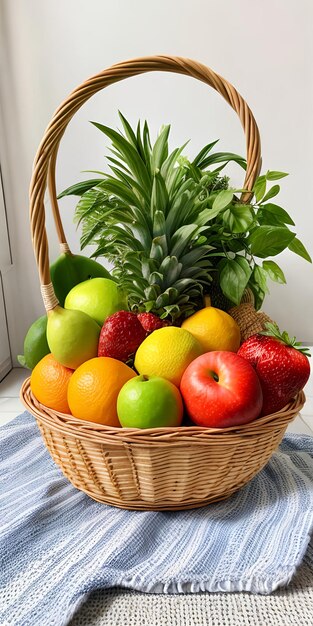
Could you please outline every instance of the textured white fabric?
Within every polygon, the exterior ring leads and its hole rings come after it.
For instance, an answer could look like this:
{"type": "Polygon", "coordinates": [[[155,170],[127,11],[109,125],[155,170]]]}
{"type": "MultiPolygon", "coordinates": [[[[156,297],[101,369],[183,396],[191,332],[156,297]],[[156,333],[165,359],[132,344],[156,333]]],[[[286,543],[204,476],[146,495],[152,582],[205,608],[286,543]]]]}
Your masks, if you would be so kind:
{"type": "Polygon", "coordinates": [[[68,626],[313,626],[313,573],[308,564],[303,564],[289,586],[276,591],[270,596],[259,596],[246,593],[219,594],[192,594],[171,596],[140,593],[122,589],[100,590],[92,594],[68,626]]]}

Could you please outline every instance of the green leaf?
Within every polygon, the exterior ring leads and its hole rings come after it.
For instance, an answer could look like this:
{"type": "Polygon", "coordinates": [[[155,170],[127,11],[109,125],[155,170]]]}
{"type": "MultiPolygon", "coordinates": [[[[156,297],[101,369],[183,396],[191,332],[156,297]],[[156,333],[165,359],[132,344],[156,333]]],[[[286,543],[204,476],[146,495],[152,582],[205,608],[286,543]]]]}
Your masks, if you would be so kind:
{"type": "Polygon", "coordinates": [[[194,264],[199,262],[211,249],[211,247],[209,246],[203,246],[199,249],[195,248],[182,256],[180,260],[184,267],[190,266],[194,264]]]}
{"type": "MultiPolygon", "coordinates": [[[[109,165],[112,171],[121,182],[126,183],[126,187],[133,190],[137,190],[139,193],[138,199],[142,201],[143,205],[145,200],[149,203],[149,195],[145,189],[135,180],[129,176],[123,171],[116,167],[109,165]]],[[[107,180],[112,180],[112,176],[106,175],[107,180]]],[[[105,185],[102,187],[105,188],[105,185]]]]}
{"type": "Polygon", "coordinates": [[[214,146],[215,145],[217,144],[219,140],[217,140],[208,144],[203,148],[201,150],[198,154],[194,159],[192,163],[195,166],[199,166],[199,165],[208,154],[214,146]]]}
{"type": "Polygon", "coordinates": [[[122,122],[125,134],[131,144],[137,149],[137,139],[135,134],[128,121],[127,120],[119,110],[118,112],[119,116],[122,122]]]}
{"type": "Polygon", "coordinates": [[[288,173],[277,171],[268,171],[266,175],[266,179],[269,181],[279,180],[280,179],[285,177],[289,175],[288,173]]]}
{"type": "Polygon", "coordinates": [[[166,257],[168,253],[168,247],[167,240],[165,235],[161,236],[159,236],[154,238],[152,242],[150,253],[150,257],[161,263],[165,255],[166,257]]]}
{"type": "Polygon", "coordinates": [[[281,284],[285,284],[286,282],[285,276],[282,270],[281,269],[274,261],[269,260],[267,261],[263,261],[262,266],[264,270],[272,280],[281,284]]]}
{"type": "Polygon", "coordinates": [[[191,178],[197,183],[198,183],[201,181],[202,177],[202,170],[196,166],[192,163],[189,163],[188,168],[188,173],[191,178]]]}
{"type": "Polygon", "coordinates": [[[293,252],[297,254],[309,262],[312,263],[312,261],[311,257],[305,247],[299,239],[295,237],[288,246],[289,249],[293,252]]]}
{"type": "Polygon", "coordinates": [[[139,183],[144,187],[149,188],[150,182],[150,178],[146,167],[138,152],[129,141],[128,141],[118,132],[103,125],[93,121],[92,124],[107,136],[112,141],[113,145],[118,151],[123,158],[124,158],[133,174],[139,183]]]}
{"type": "Polygon", "coordinates": [[[223,222],[232,233],[240,233],[248,231],[250,227],[254,221],[254,213],[251,207],[243,204],[236,204],[225,210],[223,214],[223,222]]]}
{"type": "Polygon", "coordinates": [[[150,285],[158,285],[161,287],[162,287],[163,281],[163,275],[159,272],[152,272],[149,277],[148,281],[150,285]]]}
{"type": "Polygon", "coordinates": [[[244,234],[243,237],[235,238],[231,240],[228,240],[227,245],[229,250],[236,253],[241,252],[244,250],[245,246],[244,239],[244,234]]]}
{"type": "MultiPolygon", "coordinates": [[[[122,160],[118,160],[112,157],[106,156],[107,159],[110,164],[112,163],[118,167],[118,168],[123,170],[129,177],[131,174],[131,173],[129,169],[120,161],[122,160]]],[[[104,177],[108,176],[107,175],[107,173],[103,173],[104,177]]],[[[113,154],[113,151],[112,152],[113,154]]]]}
{"type": "Polygon", "coordinates": [[[248,287],[252,290],[254,297],[254,301],[255,299],[254,305],[257,311],[261,309],[264,300],[265,294],[265,293],[253,279],[253,273],[252,276],[248,284],[248,287]]]}
{"type": "Polygon", "coordinates": [[[164,180],[160,174],[160,172],[153,177],[153,182],[151,196],[150,206],[151,212],[152,217],[156,211],[161,211],[165,214],[167,209],[168,201],[168,195],[164,180]]]}
{"type": "Polygon", "coordinates": [[[87,191],[93,187],[98,185],[99,183],[103,182],[103,179],[92,179],[84,181],[79,182],[69,187],[60,193],[57,197],[60,199],[63,197],[71,195],[81,196],[82,195],[87,191]]]}
{"type": "Polygon", "coordinates": [[[164,212],[161,210],[156,210],[154,214],[153,221],[153,237],[158,237],[156,236],[164,235],[165,231],[165,219],[164,212]]]}
{"type": "MultiPolygon", "coordinates": [[[[163,171],[163,165],[160,172],[166,182],[166,186],[171,203],[172,203],[177,195],[178,191],[182,185],[185,174],[182,168],[178,167],[171,167],[168,171],[165,178],[163,171]]],[[[167,162],[166,160],[165,166],[167,162]]]]}
{"type": "Polygon", "coordinates": [[[245,272],[247,280],[248,281],[251,275],[252,271],[252,270],[248,262],[244,257],[240,255],[236,255],[235,259],[236,263],[240,265],[241,269],[245,272]]]}
{"type": "MultiPolygon", "coordinates": [[[[149,231],[146,227],[139,222],[131,222],[130,224],[124,219],[124,227],[129,224],[129,228],[133,235],[134,239],[140,241],[144,250],[151,248],[152,238],[149,231]]],[[[115,231],[119,227],[115,226],[115,231]]],[[[122,240],[123,242],[123,235],[122,240]]]]}
{"type": "Polygon", "coordinates": [[[91,169],[87,170],[89,169],[86,170],[82,170],[82,173],[89,173],[100,174],[101,176],[105,176],[106,174],[105,172],[100,170],[91,169]]]}
{"type": "Polygon", "coordinates": [[[280,190],[280,186],[278,185],[274,185],[267,193],[263,198],[262,202],[264,202],[271,198],[277,196],[280,190]]]}
{"type": "MultiPolygon", "coordinates": [[[[151,259],[144,259],[141,263],[141,268],[142,275],[145,280],[148,280],[149,276],[153,270],[154,272],[157,267],[157,264],[151,259]]],[[[136,274],[138,273],[138,269],[133,267],[129,264],[124,263],[124,267],[130,268],[130,271],[133,271],[134,268],[136,274]]]]}
{"type": "Polygon", "coordinates": [[[179,293],[183,292],[191,286],[194,287],[195,283],[194,279],[192,278],[181,278],[174,283],[174,288],[177,289],[178,293],[179,293]]]}
{"type": "Polygon", "coordinates": [[[158,285],[154,285],[148,287],[144,290],[145,296],[147,300],[156,300],[157,298],[160,294],[160,288],[158,285]]]}
{"type": "Polygon", "coordinates": [[[253,271],[253,275],[254,281],[260,288],[263,293],[268,293],[267,280],[267,272],[261,267],[257,265],[256,264],[253,271]]]}
{"type": "Polygon", "coordinates": [[[230,300],[237,305],[239,305],[248,282],[251,272],[247,260],[246,263],[247,267],[245,266],[243,257],[241,257],[242,261],[238,262],[237,258],[233,260],[227,259],[228,260],[223,259],[219,278],[220,286],[225,296],[230,300]]]}
{"type": "Polygon", "coordinates": [[[102,222],[96,222],[93,227],[89,228],[87,232],[82,234],[80,241],[81,248],[82,250],[93,240],[96,235],[100,233],[103,227],[101,223],[102,222]]]}
{"type": "Polygon", "coordinates": [[[163,128],[156,141],[153,147],[151,157],[151,168],[152,174],[155,174],[161,167],[164,162],[168,156],[168,138],[170,130],[170,125],[168,125],[163,128]]]}
{"type": "Polygon", "coordinates": [[[143,145],[141,135],[141,127],[140,120],[139,120],[137,125],[136,132],[136,136],[137,148],[138,152],[148,168],[148,171],[150,171],[150,157],[147,162],[146,157],[146,156],[143,145]]]}
{"type": "Polygon", "coordinates": [[[181,255],[190,244],[191,241],[201,229],[195,224],[186,224],[178,229],[175,233],[171,239],[171,254],[179,258],[181,255]]]}
{"type": "Polygon", "coordinates": [[[212,209],[218,211],[218,212],[223,209],[227,207],[232,201],[233,197],[233,191],[230,189],[226,189],[228,190],[223,190],[218,193],[213,203],[212,209]]]}
{"type": "Polygon", "coordinates": [[[143,133],[143,146],[146,157],[146,162],[151,164],[151,155],[152,149],[150,135],[149,128],[147,122],[147,121],[144,122],[143,133]]]}
{"type": "Polygon", "coordinates": [[[284,223],[279,220],[274,214],[262,209],[258,210],[257,216],[257,220],[260,225],[271,226],[284,226],[284,223]]]}
{"type": "Polygon", "coordinates": [[[248,237],[247,241],[251,248],[251,253],[257,257],[264,258],[277,255],[289,245],[295,237],[295,234],[290,231],[287,227],[271,226],[264,226],[266,225],[257,227],[248,237]]]}
{"type": "Polygon", "coordinates": [[[209,156],[202,161],[198,163],[198,167],[202,169],[206,169],[210,165],[217,163],[222,163],[226,162],[233,161],[240,165],[244,169],[246,169],[246,160],[242,156],[232,153],[214,153],[209,156]]]}
{"type": "Polygon", "coordinates": [[[197,225],[201,226],[205,225],[210,221],[216,217],[223,209],[218,208],[214,210],[213,208],[211,209],[205,209],[199,213],[199,214],[194,221],[197,225]]]}
{"type": "Polygon", "coordinates": [[[78,225],[88,217],[88,216],[101,207],[104,210],[102,211],[109,210],[110,202],[107,194],[101,189],[96,188],[92,188],[85,192],[81,197],[79,201],[76,206],[74,220],[78,225]]]}
{"type": "Polygon", "coordinates": [[[271,203],[264,204],[264,206],[262,202],[262,205],[260,206],[260,210],[264,211],[264,210],[274,215],[275,218],[279,221],[285,224],[294,225],[295,225],[292,219],[285,209],[275,204],[271,203]]]}
{"type": "Polygon", "coordinates": [[[263,175],[258,177],[254,185],[253,190],[256,200],[257,203],[259,203],[263,197],[266,191],[266,177],[263,175]]]}
{"type": "Polygon", "coordinates": [[[175,280],[177,280],[180,275],[183,266],[182,263],[179,263],[176,257],[171,256],[171,257],[168,256],[163,259],[159,269],[163,274],[166,280],[167,285],[173,284],[175,280]]]}

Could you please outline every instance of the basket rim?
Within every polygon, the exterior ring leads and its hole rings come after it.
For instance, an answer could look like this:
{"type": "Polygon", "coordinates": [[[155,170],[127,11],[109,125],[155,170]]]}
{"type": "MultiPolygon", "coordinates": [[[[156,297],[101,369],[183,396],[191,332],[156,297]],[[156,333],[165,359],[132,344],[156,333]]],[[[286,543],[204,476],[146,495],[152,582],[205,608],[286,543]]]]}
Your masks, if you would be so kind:
{"type": "Polygon", "coordinates": [[[100,440],[105,436],[106,442],[114,443],[114,440],[119,443],[123,442],[128,443],[136,442],[147,443],[158,442],[175,443],[192,442],[192,440],[209,441],[223,439],[224,444],[227,438],[231,440],[244,438],[255,437],[273,430],[279,430],[283,427],[287,427],[288,423],[292,421],[304,405],[306,398],[304,392],[300,391],[297,396],[278,412],[257,418],[249,423],[225,428],[213,428],[196,426],[162,427],[145,429],[137,428],[118,428],[80,419],[73,416],[56,411],[45,406],[36,400],[31,391],[30,384],[30,376],[22,384],[20,392],[20,400],[28,411],[39,421],[53,430],[77,437],[89,438],[100,440]]]}

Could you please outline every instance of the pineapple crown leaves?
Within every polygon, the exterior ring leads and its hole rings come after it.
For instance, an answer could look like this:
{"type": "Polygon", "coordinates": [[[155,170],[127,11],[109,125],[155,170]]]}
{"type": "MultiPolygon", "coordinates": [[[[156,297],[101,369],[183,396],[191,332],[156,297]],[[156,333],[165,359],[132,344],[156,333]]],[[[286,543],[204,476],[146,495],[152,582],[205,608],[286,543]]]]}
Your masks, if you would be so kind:
{"type": "Polygon", "coordinates": [[[286,282],[283,272],[274,261],[265,259],[276,255],[287,248],[311,262],[310,256],[304,246],[289,228],[295,224],[287,211],[272,202],[279,191],[276,181],[286,176],[285,172],[269,171],[257,179],[250,204],[242,204],[235,194],[243,190],[229,189],[229,178],[223,174],[223,169],[231,160],[246,170],[245,158],[230,152],[215,152],[216,141],[206,144],[191,162],[183,153],[188,142],[173,151],[169,150],[170,125],[163,126],[155,142],[151,141],[149,128],[146,121],[133,128],[120,112],[122,131],[117,131],[98,123],[92,122],[111,142],[107,159],[111,173],[93,172],[100,177],[80,182],[63,191],[60,196],[79,195],[74,220],[82,227],[81,244],[82,249],[89,244],[95,246],[94,257],[103,256],[113,263],[114,274],[128,291],[130,307],[153,311],[174,317],[185,316],[193,311],[202,292],[209,292],[214,283],[218,284],[226,298],[234,304],[239,304],[244,291],[248,286],[253,291],[257,308],[261,307],[267,289],[267,278],[282,283],[286,282]],[[142,268],[152,261],[151,279],[145,278],[142,268]],[[174,257],[180,270],[177,276],[172,273],[174,257]],[[267,184],[273,181],[274,185],[267,190],[267,184]]]}
{"type": "Polygon", "coordinates": [[[301,342],[297,342],[296,337],[290,337],[286,331],[281,332],[277,324],[272,322],[265,322],[265,330],[260,332],[259,334],[270,337],[274,338],[288,346],[294,348],[305,355],[305,356],[310,357],[311,355],[308,348],[303,346],[301,342]]]}

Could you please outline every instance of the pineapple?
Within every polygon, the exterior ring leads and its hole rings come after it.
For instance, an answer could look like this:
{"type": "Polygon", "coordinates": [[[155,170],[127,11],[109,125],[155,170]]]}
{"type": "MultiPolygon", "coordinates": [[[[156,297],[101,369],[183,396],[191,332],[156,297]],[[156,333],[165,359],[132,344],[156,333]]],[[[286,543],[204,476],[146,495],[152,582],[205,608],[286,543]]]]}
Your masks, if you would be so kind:
{"type": "Polygon", "coordinates": [[[94,257],[105,257],[113,266],[113,274],[128,295],[129,309],[135,312],[152,312],[177,324],[203,305],[203,296],[209,295],[211,305],[226,309],[240,303],[246,288],[250,289],[254,295],[256,309],[260,308],[268,291],[267,278],[280,283],[286,282],[282,269],[273,261],[258,261],[278,254],[287,247],[311,263],[310,256],[302,243],[289,228],[295,222],[283,208],[267,202],[278,194],[280,187],[276,184],[267,191],[267,183],[285,177],[287,173],[271,170],[257,178],[249,199],[244,202],[235,195],[248,190],[228,188],[228,178],[220,174],[230,160],[246,169],[245,159],[233,153],[211,152],[216,142],[206,145],[191,163],[183,154],[185,145],[170,152],[168,143],[170,126],[164,126],[152,146],[147,122],[133,130],[124,116],[120,114],[123,131],[116,131],[97,123],[93,124],[111,140],[111,154],[108,158],[111,174],[97,172],[98,178],[80,182],[63,191],[59,196],[80,195],[75,214],[76,223],[82,224],[81,248],[90,244],[96,246],[94,257]],[[215,164],[215,169],[207,170],[215,164]]]}
{"type": "Polygon", "coordinates": [[[243,159],[237,155],[209,154],[216,142],[206,145],[191,164],[182,154],[185,145],[170,152],[168,144],[170,126],[164,126],[152,146],[147,122],[141,129],[140,121],[135,132],[121,113],[122,133],[97,123],[93,124],[112,141],[111,154],[108,158],[112,174],[102,174],[102,178],[83,182],[64,191],[60,197],[74,193],[82,195],[76,207],[75,221],[82,226],[81,248],[89,244],[97,245],[93,257],[105,257],[113,266],[113,275],[128,295],[129,309],[136,312],[148,311],[173,321],[181,320],[190,315],[202,305],[203,293],[208,292],[216,270],[214,266],[214,249],[206,234],[208,224],[214,215],[211,210],[213,200],[217,192],[228,187],[228,178],[219,175],[226,162],[232,159],[242,164],[243,159]],[[225,162],[212,172],[203,171],[209,164],[225,162]]]}

